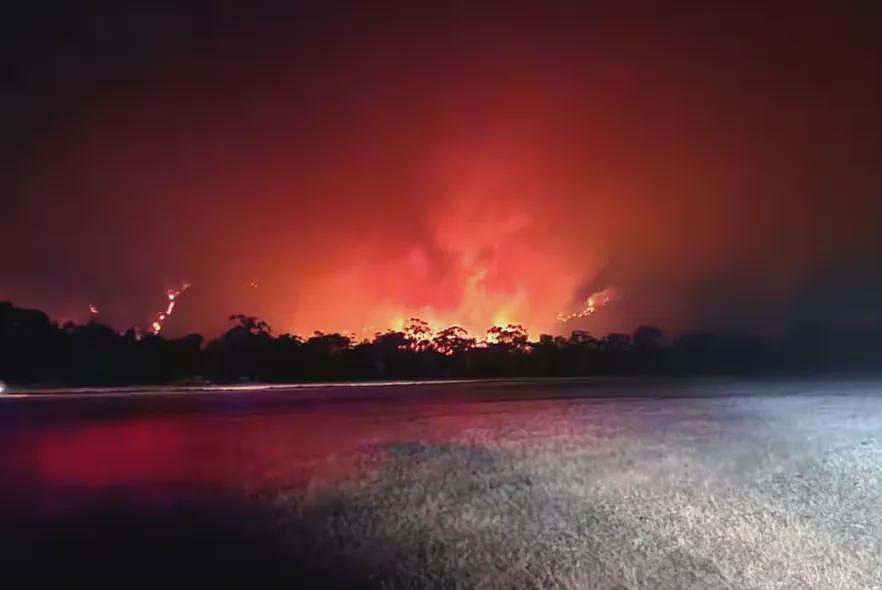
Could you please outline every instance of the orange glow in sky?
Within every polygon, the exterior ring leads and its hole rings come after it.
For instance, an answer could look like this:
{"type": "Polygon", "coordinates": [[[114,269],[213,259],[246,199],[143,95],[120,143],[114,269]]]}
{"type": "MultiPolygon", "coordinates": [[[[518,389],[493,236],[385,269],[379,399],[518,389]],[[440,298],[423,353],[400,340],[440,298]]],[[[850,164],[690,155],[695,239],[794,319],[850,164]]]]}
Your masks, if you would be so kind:
{"type": "Polygon", "coordinates": [[[91,301],[101,309],[101,321],[122,329],[136,323],[175,337],[196,330],[211,338],[225,331],[230,314],[257,315],[277,333],[351,332],[361,339],[421,317],[434,328],[458,324],[479,338],[492,326],[521,323],[534,339],[541,333],[630,331],[646,323],[677,331],[729,323],[746,330],[776,322],[812,320],[832,285],[855,286],[855,294],[877,292],[882,183],[878,162],[882,124],[877,32],[858,14],[825,2],[759,17],[740,2],[725,9],[622,9],[619,3],[585,2],[555,11],[514,6],[485,11],[477,3],[428,9],[415,2],[389,11],[355,6],[342,10],[319,2],[275,16],[243,15],[204,30],[237,30],[226,43],[192,34],[207,15],[180,13],[181,25],[166,32],[164,11],[133,23],[132,53],[95,51],[85,38],[80,58],[46,55],[45,82],[24,89],[9,113],[41,112],[9,138],[10,168],[28,172],[7,182],[12,214],[0,218],[3,237],[1,299],[44,309],[54,317],[80,317],[91,301]],[[184,277],[194,284],[179,307],[176,293],[157,311],[154,293],[184,277]]]}

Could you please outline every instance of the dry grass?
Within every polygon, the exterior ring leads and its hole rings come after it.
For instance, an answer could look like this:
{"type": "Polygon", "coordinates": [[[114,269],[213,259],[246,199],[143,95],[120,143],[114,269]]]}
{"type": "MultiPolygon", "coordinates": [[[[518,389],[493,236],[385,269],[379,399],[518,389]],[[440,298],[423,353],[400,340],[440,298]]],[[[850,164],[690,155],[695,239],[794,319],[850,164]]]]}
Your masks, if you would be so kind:
{"type": "Polygon", "coordinates": [[[361,475],[319,481],[308,490],[279,494],[277,501],[294,544],[307,539],[317,558],[340,564],[356,564],[368,579],[383,587],[432,588],[765,588],[882,589],[882,440],[875,438],[882,423],[882,402],[867,398],[797,398],[667,401],[625,403],[624,414],[598,421],[599,404],[574,404],[565,414],[511,415],[506,428],[472,430],[445,444],[402,443],[367,449],[355,459],[364,463],[361,475]]]}

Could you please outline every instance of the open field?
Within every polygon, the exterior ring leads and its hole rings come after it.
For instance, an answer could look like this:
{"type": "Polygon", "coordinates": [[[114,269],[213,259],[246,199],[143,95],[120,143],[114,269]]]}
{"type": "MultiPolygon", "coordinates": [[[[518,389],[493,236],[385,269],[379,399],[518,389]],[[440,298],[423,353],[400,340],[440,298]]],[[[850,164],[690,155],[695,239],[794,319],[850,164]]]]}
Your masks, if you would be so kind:
{"type": "Polygon", "coordinates": [[[62,554],[109,504],[160,523],[147,538],[125,520],[103,532],[113,540],[87,537],[101,548],[133,546],[123,561],[132,564],[190,563],[182,551],[192,551],[194,568],[235,568],[242,580],[278,575],[308,586],[451,588],[882,588],[882,384],[871,382],[701,382],[641,384],[623,382],[472,384],[368,388],[354,398],[335,389],[317,402],[312,392],[298,403],[282,392],[224,395],[200,402],[150,403],[133,412],[115,400],[96,411],[49,411],[50,401],[37,401],[42,409],[1,406],[6,465],[25,475],[4,479],[4,490],[45,532],[19,552],[62,554]],[[188,522],[184,543],[180,517],[195,503],[211,507],[188,522]],[[224,514],[237,526],[217,527],[224,514]]]}

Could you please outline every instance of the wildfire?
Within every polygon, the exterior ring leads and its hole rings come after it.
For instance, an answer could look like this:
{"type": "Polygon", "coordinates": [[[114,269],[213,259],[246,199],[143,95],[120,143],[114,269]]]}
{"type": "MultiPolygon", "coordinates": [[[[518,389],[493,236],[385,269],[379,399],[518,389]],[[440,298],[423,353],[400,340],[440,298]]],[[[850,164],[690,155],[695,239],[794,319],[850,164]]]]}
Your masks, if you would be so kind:
{"type": "Polygon", "coordinates": [[[172,314],[175,308],[179,296],[190,287],[190,284],[185,282],[179,289],[169,289],[167,292],[167,298],[168,302],[166,308],[162,311],[158,313],[151,325],[153,335],[157,335],[161,332],[165,322],[172,314]]]}
{"type": "Polygon", "coordinates": [[[609,288],[591,295],[586,299],[583,309],[579,311],[567,314],[559,313],[557,316],[557,320],[563,323],[578,319],[590,317],[598,311],[609,304],[612,300],[612,292],[609,288]]]}
{"type": "Polygon", "coordinates": [[[100,312],[96,305],[92,304],[89,304],[88,307],[90,315],[94,317],[94,316],[98,316],[100,312]]]}

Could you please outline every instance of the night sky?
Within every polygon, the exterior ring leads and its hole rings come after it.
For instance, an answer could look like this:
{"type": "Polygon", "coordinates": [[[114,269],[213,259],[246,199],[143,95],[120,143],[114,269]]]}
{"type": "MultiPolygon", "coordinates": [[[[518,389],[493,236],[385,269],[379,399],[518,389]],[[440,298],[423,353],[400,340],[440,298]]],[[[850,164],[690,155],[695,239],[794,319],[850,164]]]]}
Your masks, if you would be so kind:
{"type": "Polygon", "coordinates": [[[165,290],[190,282],[167,326],[169,334],[220,332],[229,313],[254,313],[283,331],[344,330],[360,335],[391,327],[414,314],[437,324],[458,323],[478,332],[495,323],[521,322],[531,333],[626,330],[648,322],[672,331],[699,329],[779,330],[803,322],[863,324],[882,320],[882,21],[874,2],[727,3],[606,2],[320,2],[282,9],[258,2],[119,2],[20,3],[2,18],[3,79],[0,89],[0,300],[43,309],[58,320],[87,320],[91,303],[113,327],[145,326],[166,303],[165,290]],[[556,315],[580,311],[591,294],[611,300],[591,317],[562,324],[556,315]]]}

